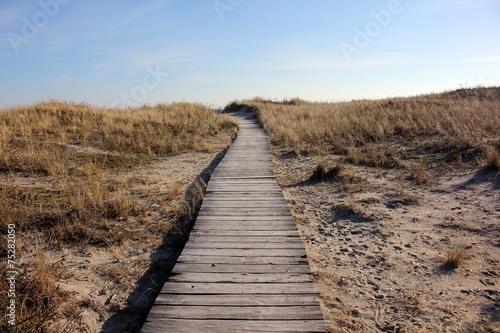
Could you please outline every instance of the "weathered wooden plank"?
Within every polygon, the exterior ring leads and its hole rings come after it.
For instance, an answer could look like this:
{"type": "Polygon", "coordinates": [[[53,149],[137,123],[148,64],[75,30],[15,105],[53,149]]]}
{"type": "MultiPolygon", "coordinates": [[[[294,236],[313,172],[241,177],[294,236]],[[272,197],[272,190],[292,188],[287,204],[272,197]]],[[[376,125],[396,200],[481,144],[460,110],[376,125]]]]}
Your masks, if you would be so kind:
{"type": "Polygon", "coordinates": [[[193,263],[185,263],[181,262],[176,264],[173,271],[176,272],[200,272],[207,273],[205,272],[220,273],[274,273],[302,273],[306,274],[310,273],[309,266],[304,264],[300,265],[273,265],[265,264],[267,265],[260,264],[250,265],[228,264],[219,264],[205,263],[201,264],[193,263]]]}
{"type": "Polygon", "coordinates": [[[244,332],[266,332],[311,333],[322,333],[326,332],[326,327],[323,320],[292,320],[280,321],[274,320],[270,321],[256,320],[258,321],[242,320],[204,320],[182,319],[162,319],[152,322],[147,322],[144,326],[142,332],[147,333],[172,332],[181,333],[206,332],[215,333],[244,332]]]}
{"type": "Polygon", "coordinates": [[[229,153],[230,154],[225,156],[229,158],[219,164],[222,167],[236,166],[240,166],[248,168],[250,166],[255,166],[264,167],[268,168],[273,166],[272,163],[272,156],[266,156],[260,157],[256,155],[252,156],[245,157],[241,157],[237,155],[229,153]]]}
{"type": "Polygon", "coordinates": [[[254,212],[258,213],[267,212],[274,212],[279,213],[272,216],[281,216],[285,212],[289,212],[289,207],[287,203],[267,203],[263,202],[259,204],[255,202],[242,203],[239,207],[233,204],[221,202],[217,204],[213,203],[213,204],[208,203],[206,206],[203,206],[203,211],[207,212],[214,212],[214,211],[223,213],[228,212],[233,212],[237,213],[241,211],[246,212],[254,212]]]}
{"type": "Polygon", "coordinates": [[[270,189],[247,189],[249,188],[239,190],[234,188],[229,188],[225,189],[219,188],[208,188],[207,186],[206,193],[218,192],[219,193],[257,193],[262,195],[266,195],[271,192],[277,193],[281,193],[279,189],[271,191],[270,189]]]}
{"type": "MultiPolygon", "coordinates": [[[[214,219],[219,218],[229,220],[236,220],[240,219],[245,220],[260,220],[257,218],[261,217],[260,221],[261,220],[273,221],[276,220],[284,220],[289,219],[293,221],[293,218],[289,217],[285,218],[277,212],[271,214],[271,210],[261,209],[263,210],[251,209],[246,209],[236,209],[232,211],[229,209],[218,209],[218,211],[213,211],[216,209],[207,209],[203,211],[203,219],[205,217],[214,219]]],[[[202,212],[200,209],[200,214],[202,212]]]]}
{"type": "MultiPolygon", "coordinates": [[[[268,170],[272,168],[272,158],[263,159],[259,160],[255,159],[254,160],[250,159],[244,159],[236,157],[235,156],[234,159],[238,159],[238,161],[234,162],[221,163],[220,165],[222,170],[226,169],[227,168],[241,168],[241,170],[247,170],[251,169],[252,167],[264,169],[268,170]]],[[[239,171],[240,171],[240,169],[235,169],[239,171]]],[[[233,158],[233,157],[227,157],[229,158],[233,158]]]]}
{"type": "Polygon", "coordinates": [[[256,225],[257,224],[248,224],[250,225],[242,224],[245,222],[236,222],[234,223],[230,223],[219,225],[214,223],[210,224],[204,223],[206,224],[200,224],[193,229],[193,231],[214,230],[227,230],[250,231],[283,231],[290,230],[292,226],[288,224],[284,224],[275,226],[273,225],[261,223],[256,225]]]}
{"type": "Polygon", "coordinates": [[[269,223],[275,223],[275,221],[289,221],[295,223],[295,221],[291,215],[285,216],[239,216],[235,215],[233,216],[229,216],[199,215],[195,223],[202,221],[237,221],[265,221],[269,223]]]}
{"type": "Polygon", "coordinates": [[[207,223],[208,224],[212,223],[231,224],[240,224],[244,225],[259,224],[282,225],[287,225],[295,227],[296,223],[294,219],[290,215],[289,217],[277,216],[242,216],[234,215],[226,216],[204,215],[199,216],[200,220],[195,222],[199,225],[207,223]]]}
{"type": "Polygon", "coordinates": [[[251,294],[241,295],[179,295],[159,294],[156,304],[163,305],[178,305],[191,306],[195,305],[200,306],[239,306],[243,305],[250,306],[291,306],[295,305],[302,306],[310,306],[317,305],[319,300],[318,296],[315,294],[268,295],[251,294]]]}
{"type": "Polygon", "coordinates": [[[238,225],[216,226],[205,225],[203,226],[196,227],[192,230],[195,232],[202,232],[211,230],[214,231],[220,230],[229,231],[231,230],[236,231],[240,231],[244,233],[248,232],[261,231],[266,231],[270,232],[277,231],[286,231],[290,230],[290,226],[286,225],[275,225],[277,226],[271,225],[238,225]]]}
{"type": "Polygon", "coordinates": [[[211,178],[222,179],[271,179],[275,180],[277,178],[273,175],[262,175],[264,176],[249,175],[245,177],[232,177],[225,175],[219,175],[221,176],[213,177],[211,178]]]}
{"type": "Polygon", "coordinates": [[[275,179],[269,178],[259,178],[255,179],[245,178],[232,178],[213,177],[209,180],[213,184],[236,185],[243,185],[241,184],[247,185],[247,184],[251,185],[255,184],[260,185],[278,185],[277,181],[275,179]]]}
{"type": "Polygon", "coordinates": [[[198,282],[207,283],[278,283],[286,280],[289,283],[308,283],[312,282],[311,276],[307,274],[295,273],[216,273],[210,272],[206,273],[192,272],[179,272],[177,273],[172,273],[168,281],[171,282],[181,282],[194,283],[198,282]]]}
{"type": "Polygon", "coordinates": [[[253,166],[255,167],[268,168],[266,169],[272,168],[272,159],[271,157],[263,158],[258,158],[256,157],[252,159],[242,159],[242,158],[229,155],[225,157],[237,159],[239,160],[235,162],[222,163],[220,164],[221,168],[242,167],[248,168],[253,166]]]}
{"type": "Polygon", "coordinates": [[[254,219],[247,220],[244,216],[237,217],[239,216],[232,216],[225,216],[228,217],[234,217],[231,219],[214,219],[210,220],[208,219],[204,219],[196,224],[200,227],[204,227],[206,226],[210,228],[213,226],[218,226],[222,227],[227,226],[234,227],[243,226],[256,227],[266,225],[266,224],[277,227],[281,226],[290,229],[295,229],[295,220],[286,220],[282,219],[278,220],[271,220],[267,219],[259,220],[252,220],[254,219]]]}
{"type": "Polygon", "coordinates": [[[194,224],[199,226],[210,225],[231,226],[256,226],[269,224],[275,226],[286,226],[290,229],[295,229],[295,222],[292,218],[284,219],[272,219],[272,217],[262,216],[264,218],[260,219],[255,218],[252,216],[239,216],[235,215],[221,216],[211,215],[209,216],[201,216],[200,219],[201,220],[194,224]]]}
{"type": "Polygon", "coordinates": [[[254,193],[257,192],[263,193],[274,192],[278,193],[281,191],[280,188],[272,185],[243,185],[239,186],[235,185],[225,185],[221,184],[215,185],[211,185],[209,184],[206,191],[209,192],[239,192],[237,193],[246,192],[254,193]]]}
{"type": "Polygon", "coordinates": [[[248,219],[258,217],[262,217],[266,218],[270,220],[285,219],[294,220],[291,216],[284,217],[284,213],[288,211],[288,207],[283,206],[274,208],[272,207],[258,207],[244,206],[239,208],[237,207],[208,207],[204,208],[203,205],[199,211],[200,218],[208,217],[213,219],[219,217],[231,217],[235,218],[240,217],[248,219]]]}
{"type": "Polygon", "coordinates": [[[249,256],[254,257],[291,257],[293,258],[306,256],[306,250],[297,248],[291,249],[206,249],[188,248],[183,250],[183,255],[188,256],[198,256],[202,257],[205,256],[214,257],[218,256],[227,257],[245,257],[245,258],[249,256]]]}
{"type": "Polygon", "coordinates": [[[243,257],[251,256],[284,257],[301,257],[306,255],[306,252],[303,248],[281,249],[272,248],[268,249],[244,249],[234,249],[230,248],[218,249],[194,248],[184,248],[182,255],[201,256],[213,256],[220,255],[224,256],[243,257]]]}
{"type": "Polygon", "coordinates": [[[186,282],[167,282],[162,289],[160,293],[173,294],[274,294],[314,294],[316,291],[312,283],[202,283],[194,282],[190,283],[186,282]]]}
{"type": "Polygon", "coordinates": [[[229,203],[233,204],[238,203],[244,204],[251,203],[259,203],[263,204],[276,203],[287,203],[287,201],[274,190],[274,195],[269,197],[256,194],[252,195],[252,193],[242,194],[241,193],[230,195],[226,193],[217,193],[215,192],[208,196],[204,198],[203,202],[212,203],[229,203]]]}
{"type": "Polygon", "coordinates": [[[229,177],[240,176],[238,177],[245,176],[260,176],[269,175],[273,170],[273,166],[266,166],[250,165],[220,165],[220,169],[217,170],[217,172],[212,174],[214,176],[222,176],[229,177]]]}
{"type": "Polygon", "coordinates": [[[250,265],[254,264],[261,265],[303,265],[308,263],[306,258],[298,257],[300,258],[290,257],[275,257],[271,256],[255,257],[239,257],[218,255],[216,256],[202,256],[184,255],[180,254],[182,255],[178,259],[177,263],[188,263],[211,264],[217,265],[218,264],[231,264],[250,265]]]}
{"type": "Polygon", "coordinates": [[[217,173],[213,173],[216,175],[232,176],[236,174],[261,175],[270,174],[269,172],[272,171],[273,167],[272,165],[260,165],[247,163],[243,164],[245,161],[242,163],[234,164],[220,164],[220,169],[217,170],[217,173]],[[264,170],[267,172],[263,173],[260,171],[264,170]],[[256,171],[253,174],[252,171],[256,171]]]}
{"type": "Polygon", "coordinates": [[[218,226],[223,227],[227,226],[228,227],[235,228],[239,226],[244,227],[255,227],[266,226],[269,228],[279,227],[291,229],[296,227],[296,223],[292,220],[255,220],[245,220],[244,217],[241,219],[235,218],[231,219],[209,220],[204,220],[195,224],[195,226],[202,228],[213,228],[218,226]]]}
{"type": "Polygon", "coordinates": [[[261,169],[253,168],[255,169],[240,167],[236,172],[236,167],[221,167],[221,168],[217,173],[213,173],[211,177],[217,177],[223,175],[227,177],[244,177],[246,178],[252,176],[264,176],[272,172],[271,168],[264,168],[266,169],[260,168],[261,169]]]}
{"type": "Polygon", "coordinates": [[[304,249],[303,242],[290,242],[272,243],[264,242],[256,243],[252,243],[244,242],[246,243],[236,242],[210,242],[199,241],[195,242],[189,242],[185,245],[184,249],[235,249],[296,249],[304,249]]]}
{"type": "Polygon", "coordinates": [[[264,202],[262,203],[271,202],[286,202],[286,201],[280,192],[273,191],[264,196],[250,192],[246,193],[242,192],[239,192],[232,194],[214,192],[204,198],[203,202],[207,201],[210,202],[222,201],[235,202],[242,202],[244,203],[248,201],[253,202],[264,202]]]}
{"type": "Polygon", "coordinates": [[[269,194],[264,197],[260,194],[252,193],[248,193],[244,194],[236,193],[230,194],[222,192],[222,193],[213,192],[208,196],[206,196],[203,202],[228,201],[236,201],[244,203],[249,202],[260,202],[264,203],[271,202],[276,202],[287,203],[287,202],[280,193],[274,192],[274,194],[269,194]]]}
{"type": "Polygon", "coordinates": [[[247,170],[243,170],[243,169],[237,172],[233,171],[230,171],[233,169],[227,168],[226,170],[222,170],[220,174],[213,174],[212,177],[216,177],[223,174],[227,176],[233,177],[244,178],[254,175],[261,176],[265,176],[263,175],[269,174],[270,171],[266,169],[261,171],[248,169],[247,170]]]}
{"type": "Polygon", "coordinates": [[[293,242],[302,243],[302,239],[299,237],[265,237],[267,238],[259,237],[254,237],[248,236],[244,237],[238,236],[227,236],[205,235],[190,235],[188,240],[193,242],[200,241],[204,241],[221,242],[221,243],[225,242],[232,243],[236,242],[245,243],[260,243],[264,242],[277,243],[288,243],[293,242]]]}
{"type": "Polygon", "coordinates": [[[285,212],[287,208],[279,208],[275,209],[267,208],[243,208],[239,209],[223,208],[204,208],[202,207],[199,212],[201,214],[219,216],[281,216],[285,212]]]}
{"type": "Polygon", "coordinates": [[[258,209],[262,208],[271,209],[289,209],[288,203],[281,201],[263,201],[259,202],[255,201],[242,202],[228,201],[223,201],[215,202],[213,201],[203,202],[203,207],[206,209],[226,209],[230,208],[235,209],[258,209]]]}
{"type": "Polygon", "coordinates": [[[258,306],[245,306],[241,307],[233,306],[157,306],[150,311],[149,318],[191,319],[220,320],[232,320],[236,319],[247,320],[321,320],[323,317],[317,306],[298,306],[288,307],[258,306]]]}
{"type": "Polygon", "coordinates": [[[228,236],[254,237],[264,237],[261,241],[265,241],[265,237],[278,237],[276,236],[289,237],[299,237],[299,234],[297,230],[288,230],[266,231],[258,231],[260,230],[253,231],[231,230],[212,230],[206,229],[208,230],[193,230],[190,234],[194,236],[199,235],[205,235],[228,236]]]}
{"type": "Polygon", "coordinates": [[[223,180],[216,178],[212,178],[209,183],[210,183],[214,186],[231,186],[244,188],[245,187],[264,187],[279,188],[279,184],[275,181],[267,180],[252,180],[254,181],[248,180],[243,181],[229,180],[223,180]]]}

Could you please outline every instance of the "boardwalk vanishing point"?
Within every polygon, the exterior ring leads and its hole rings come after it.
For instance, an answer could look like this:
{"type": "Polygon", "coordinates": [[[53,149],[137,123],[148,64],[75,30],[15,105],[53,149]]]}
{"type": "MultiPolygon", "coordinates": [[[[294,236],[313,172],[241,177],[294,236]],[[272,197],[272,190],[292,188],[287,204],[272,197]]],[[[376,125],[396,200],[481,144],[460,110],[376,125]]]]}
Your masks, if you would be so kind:
{"type": "Polygon", "coordinates": [[[260,127],[245,112],[237,115],[240,126],[237,138],[210,178],[203,203],[188,241],[171,274],[161,291],[142,329],[141,333],[182,332],[196,333],[201,332],[327,332],[304,247],[293,218],[274,175],[268,137],[260,127]]]}

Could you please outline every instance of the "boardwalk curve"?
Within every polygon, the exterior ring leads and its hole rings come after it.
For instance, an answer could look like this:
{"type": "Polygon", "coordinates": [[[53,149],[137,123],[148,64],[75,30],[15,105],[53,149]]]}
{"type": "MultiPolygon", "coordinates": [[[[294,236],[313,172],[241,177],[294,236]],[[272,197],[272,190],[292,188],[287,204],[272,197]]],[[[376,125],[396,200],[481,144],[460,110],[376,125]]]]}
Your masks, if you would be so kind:
{"type": "Polygon", "coordinates": [[[225,332],[325,332],[326,328],[311,275],[304,247],[287,204],[273,174],[272,156],[269,150],[269,141],[263,130],[251,119],[240,113],[238,117],[240,128],[237,138],[212,175],[198,216],[188,241],[174,268],[171,276],[162,289],[142,329],[141,333],[166,332],[225,332]]]}

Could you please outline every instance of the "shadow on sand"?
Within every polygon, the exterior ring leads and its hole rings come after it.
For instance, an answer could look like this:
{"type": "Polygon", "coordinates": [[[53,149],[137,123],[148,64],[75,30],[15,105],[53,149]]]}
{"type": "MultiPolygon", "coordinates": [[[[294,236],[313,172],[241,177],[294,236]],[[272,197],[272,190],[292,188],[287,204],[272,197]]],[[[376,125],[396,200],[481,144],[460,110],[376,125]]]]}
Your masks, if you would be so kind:
{"type": "Polygon", "coordinates": [[[496,170],[491,170],[483,168],[474,173],[474,175],[467,181],[461,184],[456,187],[457,190],[466,189],[480,183],[491,183],[491,190],[500,190],[500,172],[496,170]]]}

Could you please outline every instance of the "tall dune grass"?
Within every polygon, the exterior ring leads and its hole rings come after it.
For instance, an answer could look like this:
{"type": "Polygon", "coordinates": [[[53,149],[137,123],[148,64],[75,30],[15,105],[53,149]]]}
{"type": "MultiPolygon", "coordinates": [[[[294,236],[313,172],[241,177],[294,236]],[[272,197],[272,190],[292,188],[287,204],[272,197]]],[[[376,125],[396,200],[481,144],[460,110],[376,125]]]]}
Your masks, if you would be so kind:
{"type": "Polygon", "coordinates": [[[100,109],[89,106],[65,102],[51,101],[30,106],[7,110],[0,114],[0,170],[32,172],[58,176],[82,161],[109,162],[111,165],[133,163],[141,158],[164,156],[190,150],[211,150],[211,141],[206,139],[223,132],[234,130],[235,124],[227,118],[221,117],[202,105],[183,103],[123,110],[100,109]],[[82,149],[74,149],[76,145],[82,149]]]}

